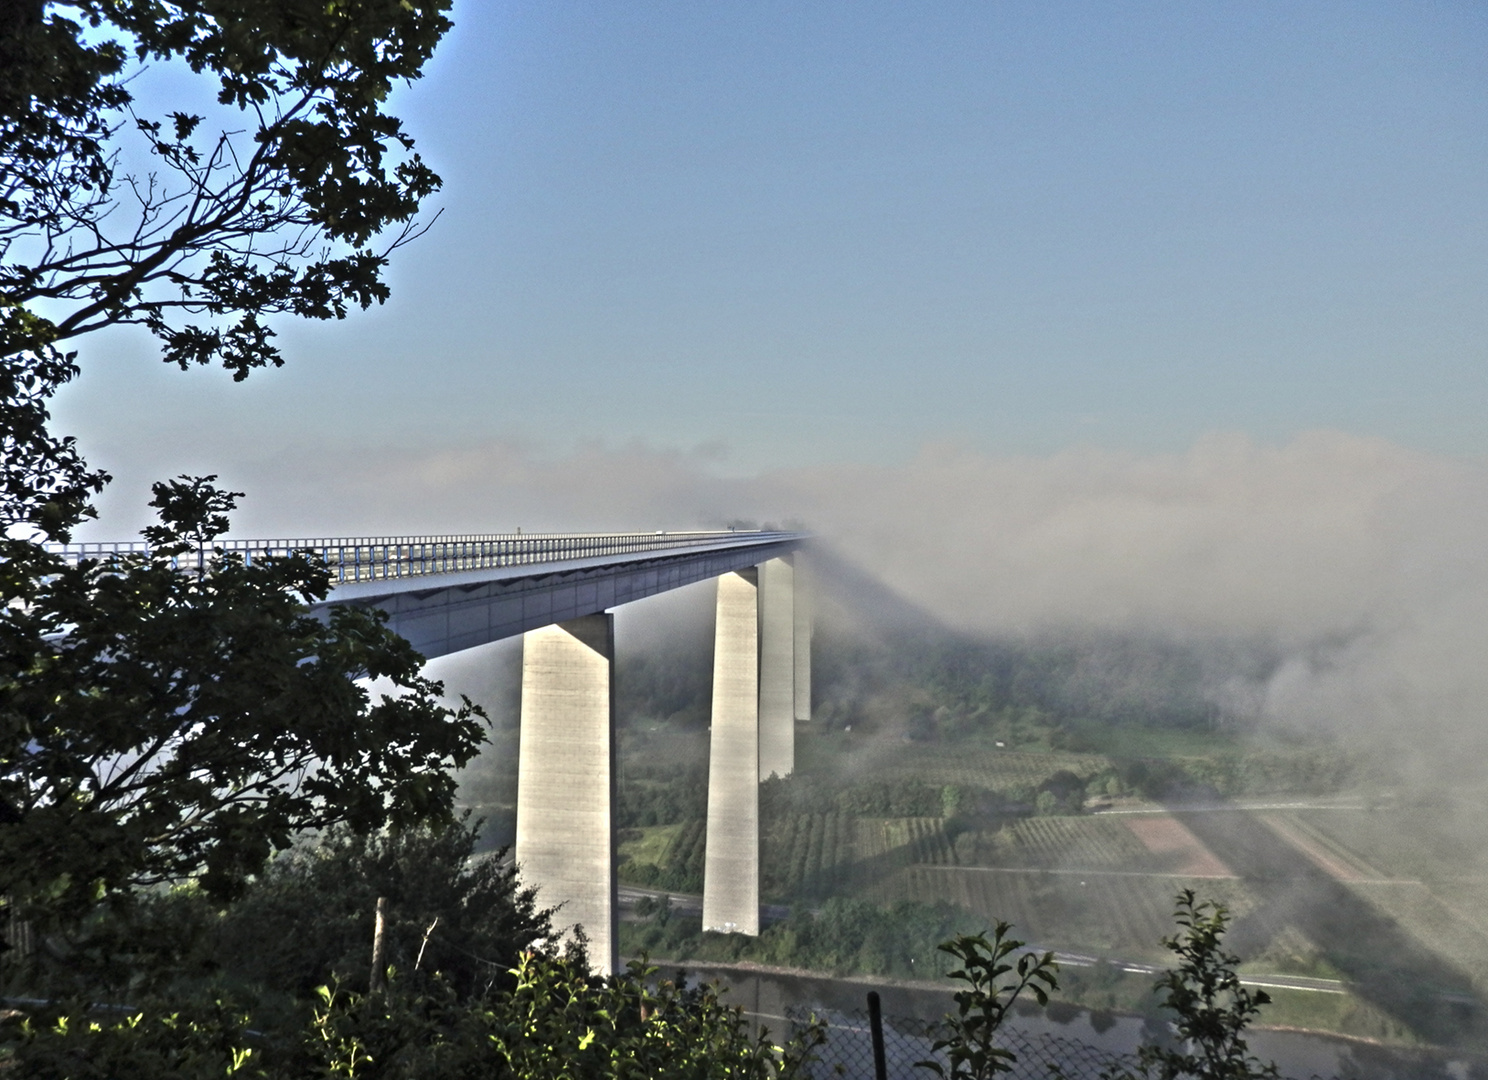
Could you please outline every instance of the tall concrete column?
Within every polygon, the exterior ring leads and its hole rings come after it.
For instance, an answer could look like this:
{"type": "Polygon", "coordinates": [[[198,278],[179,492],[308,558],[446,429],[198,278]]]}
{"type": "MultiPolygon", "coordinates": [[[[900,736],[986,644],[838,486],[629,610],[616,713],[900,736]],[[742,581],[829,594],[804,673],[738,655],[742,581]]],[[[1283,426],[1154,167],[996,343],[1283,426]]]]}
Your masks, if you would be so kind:
{"type": "Polygon", "coordinates": [[[794,669],[794,720],[799,721],[811,721],[811,651],[814,609],[813,582],[807,557],[804,552],[798,550],[790,556],[793,567],[794,669]]]}
{"type": "Polygon", "coordinates": [[[791,776],[794,768],[794,714],[796,665],[795,661],[794,572],[791,562],[775,557],[758,566],[760,619],[759,718],[759,772],[762,779],[791,776]]]}
{"type": "Polygon", "coordinates": [[[758,799],[759,769],[759,574],[753,568],[722,575],[718,583],[703,910],[703,929],[757,935],[759,931],[759,822],[758,799]]]}
{"type": "Polygon", "coordinates": [[[540,905],[562,905],[554,918],[555,925],[581,924],[588,938],[590,963],[596,972],[611,975],[619,964],[613,806],[616,777],[613,696],[613,623],[610,614],[596,614],[527,632],[524,636],[515,856],[524,882],[537,886],[540,905]]]}

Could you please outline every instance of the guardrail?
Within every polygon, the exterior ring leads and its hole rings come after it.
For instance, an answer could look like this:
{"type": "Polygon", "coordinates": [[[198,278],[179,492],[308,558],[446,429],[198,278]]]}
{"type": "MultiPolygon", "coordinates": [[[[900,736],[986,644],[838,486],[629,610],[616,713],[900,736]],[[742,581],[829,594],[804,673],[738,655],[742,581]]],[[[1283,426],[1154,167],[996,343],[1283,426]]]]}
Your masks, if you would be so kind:
{"type": "MultiPolygon", "coordinates": [[[[344,583],[394,579],[689,548],[724,548],[803,539],[805,534],[796,532],[727,530],[641,533],[580,534],[559,533],[264,540],[218,540],[195,556],[178,556],[174,563],[184,569],[200,568],[215,550],[241,554],[246,562],[307,551],[319,556],[331,571],[333,583],[344,583]]],[[[73,565],[84,559],[107,559],[149,553],[149,545],[139,542],[93,543],[47,545],[73,565]]]]}

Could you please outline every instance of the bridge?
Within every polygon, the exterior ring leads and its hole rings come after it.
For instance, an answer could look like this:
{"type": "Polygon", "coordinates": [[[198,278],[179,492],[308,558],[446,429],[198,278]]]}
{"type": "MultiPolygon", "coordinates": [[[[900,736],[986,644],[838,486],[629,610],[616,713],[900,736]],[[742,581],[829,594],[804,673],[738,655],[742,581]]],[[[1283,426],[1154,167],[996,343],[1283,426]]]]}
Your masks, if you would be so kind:
{"type": "MultiPolygon", "coordinates": [[[[430,659],[522,634],[523,644],[516,856],[524,881],[537,886],[542,904],[561,905],[560,920],[584,926],[594,969],[609,975],[619,965],[615,826],[614,607],[687,585],[716,578],[717,592],[703,915],[706,930],[759,934],[759,782],[793,773],[795,723],[811,718],[811,602],[803,532],[731,531],[588,534],[531,534],[220,541],[216,544],[250,561],[308,551],[320,557],[332,575],[333,589],[320,609],[347,604],[384,611],[391,627],[430,659]]],[[[142,544],[67,544],[69,559],[143,550],[142,544]]]]}

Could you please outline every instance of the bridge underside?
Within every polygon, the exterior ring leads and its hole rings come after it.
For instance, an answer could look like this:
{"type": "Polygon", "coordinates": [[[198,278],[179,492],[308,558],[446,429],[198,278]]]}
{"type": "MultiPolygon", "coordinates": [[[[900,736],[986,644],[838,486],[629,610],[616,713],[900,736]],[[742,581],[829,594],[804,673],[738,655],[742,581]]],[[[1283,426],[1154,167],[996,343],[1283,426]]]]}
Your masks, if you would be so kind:
{"type": "MultiPolygon", "coordinates": [[[[591,962],[603,974],[615,970],[618,927],[615,908],[613,622],[607,613],[617,606],[712,578],[719,582],[704,908],[706,928],[758,933],[758,782],[793,771],[795,721],[810,719],[811,607],[799,550],[809,537],[800,532],[720,530],[676,533],[520,534],[224,541],[221,546],[247,562],[305,552],[320,557],[335,583],[330,597],[315,607],[323,617],[336,605],[381,609],[394,630],[430,659],[524,634],[523,690],[516,855],[526,881],[539,887],[539,904],[560,908],[556,922],[584,924],[592,945],[591,962]]],[[[53,545],[71,563],[144,551],[148,546],[132,542],[53,545]]]]}
{"type": "Polygon", "coordinates": [[[441,575],[436,589],[426,577],[338,584],[330,600],[319,607],[357,606],[381,609],[389,615],[389,626],[430,659],[588,615],[753,566],[794,549],[799,542],[785,542],[706,551],[651,552],[624,561],[609,557],[441,575]]]}
{"type": "Polygon", "coordinates": [[[642,551],[397,577],[396,573],[339,583],[323,608],[352,605],[386,611],[390,627],[428,658],[438,657],[513,636],[524,635],[516,857],[524,882],[538,886],[540,905],[557,907],[555,924],[582,924],[590,944],[590,962],[599,973],[611,974],[619,961],[616,886],[612,608],[711,578],[719,585],[704,887],[705,929],[758,934],[759,782],[793,772],[795,722],[810,719],[810,607],[798,534],[722,535],[678,548],[659,536],[642,551]]]}

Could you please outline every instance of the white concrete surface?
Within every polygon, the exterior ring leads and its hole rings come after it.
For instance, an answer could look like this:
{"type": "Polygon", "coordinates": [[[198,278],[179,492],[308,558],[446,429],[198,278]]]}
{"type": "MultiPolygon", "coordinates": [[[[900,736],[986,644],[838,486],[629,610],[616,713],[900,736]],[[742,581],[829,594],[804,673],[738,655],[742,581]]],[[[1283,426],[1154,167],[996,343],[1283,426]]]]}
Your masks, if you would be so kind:
{"type": "Polygon", "coordinates": [[[782,558],[773,558],[758,566],[760,618],[759,724],[760,737],[759,770],[761,779],[790,776],[794,769],[795,717],[795,664],[794,573],[791,563],[782,558]]]}
{"type": "Polygon", "coordinates": [[[618,960],[614,817],[615,766],[612,615],[594,614],[530,631],[524,634],[517,826],[515,854],[523,882],[536,885],[541,906],[561,905],[554,917],[554,927],[580,924],[588,938],[591,967],[602,974],[614,973],[618,960]]]}
{"type": "Polygon", "coordinates": [[[812,700],[811,659],[814,606],[813,580],[810,569],[809,557],[799,549],[788,557],[793,566],[794,671],[794,719],[803,722],[810,721],[812,700]]]}
{"type": "Polygon", "coordinates": [[[704,929],[753,935],[759,934],[759,592],[757,571],[750,569],[728,573],[718,578],[703,914],[704,929]]]}

